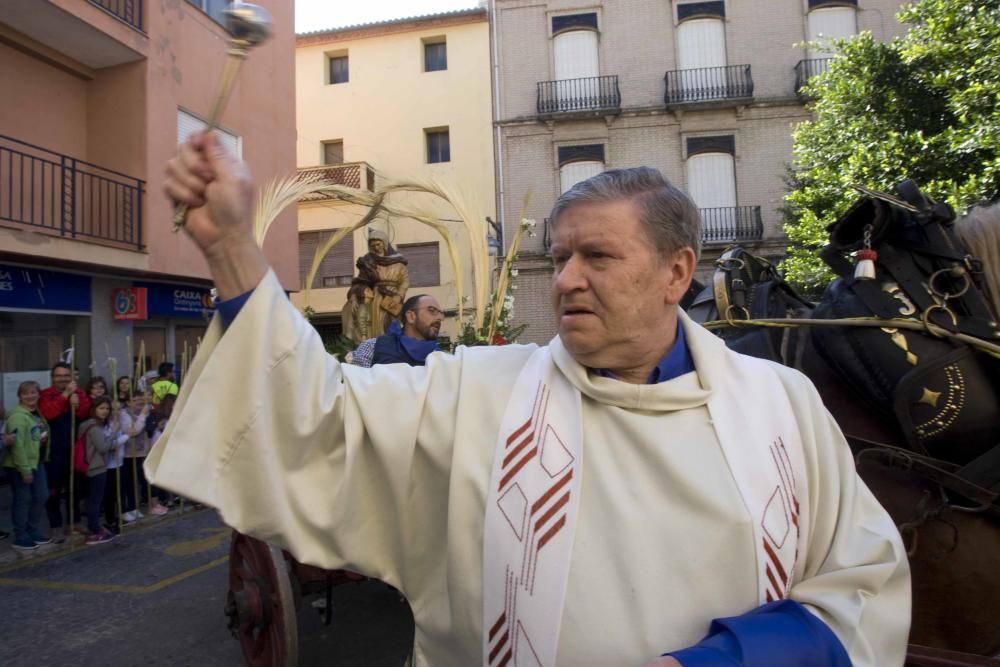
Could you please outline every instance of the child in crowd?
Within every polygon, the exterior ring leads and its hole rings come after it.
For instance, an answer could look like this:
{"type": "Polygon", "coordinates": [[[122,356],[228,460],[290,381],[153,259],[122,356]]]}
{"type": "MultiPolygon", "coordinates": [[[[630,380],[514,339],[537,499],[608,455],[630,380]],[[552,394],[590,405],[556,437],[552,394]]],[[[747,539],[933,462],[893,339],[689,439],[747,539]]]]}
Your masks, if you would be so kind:
{"type": "Polygon", "coordinates": [[[46,421],[36,412],[41,390],[37,382],[29,381],[20,383],[17,394],[19,401],[6,420],[7,435],[14,435],[14,441],[10,447],[0,449],[3,469],[13,491],[12,520],[15,539],[13,547],[20,551],[31,551],[52,541],[41,533],[41,513],[48,495],[48,487],[45,467],[42,463],[46,457],[43,447],[48,442],[48,427],[46,421]]]}
{"type": "MultiPolygon", "coordinates": [[[[124,522],[130,523],[144,516],[139,509],[146,484],[142,458],[144,458],[149,448],[146,430],[150,407],[144,395],[138,393],[131,397],[126,408],[120,412],[119,417],[122,432],[128,438],[123,457],[129,463],[121,469],[121,474],[124,478],[125,497],[123,498],[124,522]]],[[[150,512],[155,515],[167,514],[167,510],[156,504],[150,507],[150,512]]]]}
{"type": "MultiPolygon", "coordinates": [[[[150,418],[147,422],[147,432],[150,443],[150,449],[158,440],[166,428],[174,405],[177,398],[175,394],[166,394],[159,405],[155,406],[150,418]]],[[[154,492],[158,506],[162,507],[172,505],[174,499],[169,492],[161,488],[154,488],[154,492]]]]}
{"type": "Polygon", "coordinates": [[[121,376],[116,380],[117,388],[117,398],[119,403],[118,408],[123,409],[127,408],[132,392],[130,376],[121,376]]]}
{"type": "Polygon", "coordinates": [[[105,379],[100,376],[92,376],[85,387],[86,394],[92,399],[107,395],[107,384],[105,379]]]}
{"type": "Polygon", "coordinates": [[[92,402],[90,414],[92,418],[80,425],[80,434],[85,437],[88,468],[87,473],[88,481],[87,510],[88,537],[85,544],[94,545],[110,542],[115,536],[100,526],[100,509],[107,480],[107,464],[109,459],[115,458],[115,452],[124,445],[128,438],[121,431],[118,421],[111,417],[112,407],[110,398],[106,396],[96,396],[92,402]]]}

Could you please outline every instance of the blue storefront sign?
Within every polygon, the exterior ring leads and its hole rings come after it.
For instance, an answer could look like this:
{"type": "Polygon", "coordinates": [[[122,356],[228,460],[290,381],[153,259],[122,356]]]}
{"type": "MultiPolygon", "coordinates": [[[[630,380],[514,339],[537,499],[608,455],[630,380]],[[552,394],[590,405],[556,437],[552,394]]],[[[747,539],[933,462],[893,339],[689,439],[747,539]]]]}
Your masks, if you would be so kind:
{"type": "Polygon", "coordinates": [[[91,280],[89,276],[0,264],[0,309],[55,311],[71,313],[89,314],[91,310],[91,280]]]}
{"type": "Polygon", "coordinates": [[[209,288],[163,283],[146,283],[134,282],[134,286],[147,288],[147,308],[149,317],[201,317],[212,314],[215,308],[209,288]]]}

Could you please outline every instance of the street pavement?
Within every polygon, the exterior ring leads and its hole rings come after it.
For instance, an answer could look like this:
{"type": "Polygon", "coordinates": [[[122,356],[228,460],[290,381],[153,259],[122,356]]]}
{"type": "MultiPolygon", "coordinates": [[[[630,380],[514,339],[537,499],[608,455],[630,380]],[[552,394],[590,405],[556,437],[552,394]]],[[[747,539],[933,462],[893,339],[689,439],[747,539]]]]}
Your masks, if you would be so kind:
{"type": "MultiPolygon", "coordinates": [[[[230,533],[213,510],[189,510],[182,515],[175,511],[165,517],[146,520],[111,543],[93,546],[63,544],[40,548],[26,557],[10,548],[11,538],[0,542],[0,664],[4,667],[47,665],[102,666],[238,666],[244,663],[239,643],[230,636],[223,611],[228,587],[228,556],[230,533]]],[[[326,627],[309,599],[303,600],[298,612],[300,665],[334,665],[338,667],[397,667],[404,663],[414,635],[409,607],[393,589],[374,581],[341,585],[334,589],[332,623],[326,627]]],[[[0,530],[10,530],[9,487],[0,487],[0,530]]]]}

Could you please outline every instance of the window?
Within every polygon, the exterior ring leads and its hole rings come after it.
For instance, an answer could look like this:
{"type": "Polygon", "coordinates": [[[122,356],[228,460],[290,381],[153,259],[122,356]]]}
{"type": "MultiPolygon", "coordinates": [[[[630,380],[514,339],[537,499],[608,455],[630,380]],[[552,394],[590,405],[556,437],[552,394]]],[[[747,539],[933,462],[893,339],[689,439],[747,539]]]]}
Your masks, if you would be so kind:
{"type": "Polygon", "coordinates": [[[682,70],[690,69],[723,67],[727,64],[724,25],[723,20],[711,18],[701,18],[684,21],[678,27],[678,68],[682,70]]]}
{"type": "Polygon", "coordinates": [[[398,251],[407,259],[409,275],[410,287],[422,287],[437,286],[441,284],[440,274],[439,242],[429,242],[427,243],[401,244],[397,246],[398,251]]]}
{"type": "Polygon", "coordinates": [[[704,230],[708,238],[715,238],[718,230],[736,230],[738,216],[734,156],[735,141],[733,136],[693,137],[687,140],[688,157],[686,163],[688,193],[701,211],[704,230]]]}
{"type": "Polygon", "coordinates": [[[435,163],[450,162],[450,141],[448,128],[434,128],[425,130],[427,157],[427,163],[435,163]]]}
{"type": "Polygon", "coordinates": [[[341,164],[344,162],[343,153],[343,140],[336,140],[322,142],[323,160],[322,164],[329,165],[341,164]]]}
{"type": "MultiPolygon", "coordinates": [[[[353,276],[354,262],[354,251],[352,239],[348,237],[333,246],[322,261],[311,288],[345,287],[350,285],[353,276]]],[[[300,283],[305,289],[305,281],[311,267],[317,248],[329,238],[333,230],[312,232],[303,232],[299,234],[299,257],[300,283]]]]}
{"type": "Polygon", "coordinates": [[[560,171],[560,192],[563,193],[570,189],[573,185],[605,171],[604,144],[599,144],[586,145],[560,146],[557,151],[560,171]]]}
{"type": "MultiPolygon", "coordinates": [[[[202,131],[207,127],[207,123],[200,118],[181,109],[178,109],[177,120],[177,143],[183,143],[194,133],[202,131]]],[[[242,142],[239,136],[216,127],[214,131],[219,138],[223,146],[232,154],[238,157],[242,157],[242,142]]]]}
{"type": "Polygon", "coordinates": [[[853,7],[838,6],[811,10],[808,15],[808,41],[810,42],[809,57],[827,57],[833,54],[834,49],[829,40],[848,38],[857,33],[856,12],[853,7]]]}
{"type": "Polygon", "coordinates": [[[598,50],[598,35],[596,31],[578,29],[558,34],[554,38],[554,72],[556,80],[562,80],[599,77],[600,72],[598,50]]]}
{"type": "Polygon", "coordinates": [[[426,72],[447,70],[447,45],[444,38],[434,38],[432,39],[424,40],[424,70],[426,72]]]}
{"type": "Polygon", "coordinates": [[[225,20],[223,12],[230,4],[229,0],[187,0],[188,3],[198,8],[207,14],[218,23],[225,26],[225,20]]]}
{"type": "Polygon", "coordinates": [[[349,59],[346,52],[339,52],[339,53],[328,56],[328,83],[331,84],[349,83],[349,59]]]}

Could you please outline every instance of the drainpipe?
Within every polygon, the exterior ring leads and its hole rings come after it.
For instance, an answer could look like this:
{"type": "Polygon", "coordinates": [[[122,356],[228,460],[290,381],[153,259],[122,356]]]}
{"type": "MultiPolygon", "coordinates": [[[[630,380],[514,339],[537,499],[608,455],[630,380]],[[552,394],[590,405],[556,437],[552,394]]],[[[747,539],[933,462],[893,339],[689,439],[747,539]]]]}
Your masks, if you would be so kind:
{"type": "Polygon", "coordinates": [[[506,252],[505,239],[505,232],[506,220],[504,199],[505,201],[502,141],[501,129],[498,124],[501,111],[501,94],[502,90],[499,65],[499,55],[498,32],[496,0],[489,0],[489,12],[491,71],[491,75],[493,91],[494,159],[496,191],[496,209],[499,222],[499,250],[500,256],[505,256],[506,252]]]}

